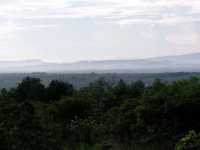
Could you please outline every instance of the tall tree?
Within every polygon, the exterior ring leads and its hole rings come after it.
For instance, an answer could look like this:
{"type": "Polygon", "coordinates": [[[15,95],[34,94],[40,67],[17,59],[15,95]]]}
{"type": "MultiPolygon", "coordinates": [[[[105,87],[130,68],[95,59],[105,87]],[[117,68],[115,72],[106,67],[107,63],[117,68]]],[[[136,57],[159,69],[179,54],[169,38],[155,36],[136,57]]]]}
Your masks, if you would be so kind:
{"type": "Polygon", "coordinates": [[[52,80],[47,88],[47,100],[50,101],[59,101],[61,98],[61,96],[71,96],[73,93],[74,89],[72,84],[66,83],[65,82],[56,80],[52,80]]]}
{"type": "Polygon", "coordinates": [[[15,91],[14,98],[19,102],[26,101],[24,100],[37,101],[45,101],[46,92],[45,91],[45,86],[42,84],[40,79],[39,78],[35,78],[27,77],[23,79],[21,83],[19,83],[15,91]]]}

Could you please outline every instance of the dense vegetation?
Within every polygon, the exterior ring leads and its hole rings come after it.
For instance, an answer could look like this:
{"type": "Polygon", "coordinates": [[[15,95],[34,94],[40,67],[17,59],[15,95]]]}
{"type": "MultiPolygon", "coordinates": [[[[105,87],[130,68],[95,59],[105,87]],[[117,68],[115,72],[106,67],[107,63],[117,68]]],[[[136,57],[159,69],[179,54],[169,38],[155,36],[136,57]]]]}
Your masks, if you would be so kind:
{"type": "Polygon", "coordinates": [[[193,76],[188,79],[178,80],[170,84],[160,79],[155,79],[151,86],[146,86],[141,80],[128,84],[122,80],[115,80],[115,78],[106,79],[100,78],[87,86],[78,90],[74,88],[72,84],[58,80],[52,80],[46,88],[39,78],[26,77],[20,82],[16,88],[12,88],[8,90],[2,88],[0,96],[0,149],[3,150],[94,150],[154,150],[158,149],[165,150],[193,150],[200,149],[200,135],[196,134],[200,132],[200,87],[199,78],[193,76]]]}

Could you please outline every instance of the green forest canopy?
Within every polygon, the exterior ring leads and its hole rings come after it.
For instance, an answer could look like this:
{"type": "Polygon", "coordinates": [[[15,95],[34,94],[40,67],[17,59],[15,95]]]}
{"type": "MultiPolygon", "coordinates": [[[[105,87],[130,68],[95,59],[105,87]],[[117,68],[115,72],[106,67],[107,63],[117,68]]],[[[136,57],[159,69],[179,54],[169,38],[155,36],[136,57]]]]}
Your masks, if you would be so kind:
{"type": "Polygon", "coordinates": [[[182,150],[193,150],[200,149],[200,136],[196,133],[200,133],[200,85],[199,78],[192,76],[190,78],[176,81],[169,83],[160,79],[156,78],[151,86],[146,86],[143,81],[139,80],[130,84],[125,83],[123,80],[119,80],[116,84],[114,80],[107,80],[100,78],[87,86],[78,90],[74,88],[72,84],[57,80],[52,80],[46,88],[39,78],[26,77],[20,82],[16,88],[11,88],[10,90],[2,89],[0,96],[0,149],[5,150],[20,150],[24,149],[31,150],[107,150],[130,150],[134,149],[139,150],[171,149],[182,150]]]}

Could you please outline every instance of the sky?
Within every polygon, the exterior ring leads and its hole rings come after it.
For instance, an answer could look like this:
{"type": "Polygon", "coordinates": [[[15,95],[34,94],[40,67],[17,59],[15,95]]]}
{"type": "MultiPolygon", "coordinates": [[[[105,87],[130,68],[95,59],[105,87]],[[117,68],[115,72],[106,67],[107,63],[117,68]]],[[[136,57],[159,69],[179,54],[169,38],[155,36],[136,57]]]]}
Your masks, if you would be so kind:
{"type": "Polygon", "coordinates": [[[121,59],[145,58],[168,55],[175,55],[200,52],[200,0],[41,0],[0,0],[0,61],[15,60],[38,59],[49,62],[66,62],[84,60],[98,60],[121,59]]]}

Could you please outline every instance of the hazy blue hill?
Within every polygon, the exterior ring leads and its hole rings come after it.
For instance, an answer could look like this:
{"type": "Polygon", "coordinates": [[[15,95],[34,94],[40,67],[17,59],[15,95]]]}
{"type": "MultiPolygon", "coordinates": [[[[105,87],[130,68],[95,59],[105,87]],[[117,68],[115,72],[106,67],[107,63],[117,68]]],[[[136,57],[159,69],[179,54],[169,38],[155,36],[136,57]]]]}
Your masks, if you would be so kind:
{"type": "Polygon", "coordinates": [[[186,63],[200,63],[200,53],[192,53],[190,54],[179,55],[169,56],[165,56],[150,58],[147,60],[156,61],[162,61],[164,60],[177,62],[186,63]]]}
{"type": "Polygon", "coordinates": [[[144,59],[135,59],[131,60],[107,60],[93,61],[82,61],[74,63],[73,62],[73,66],[75,64],[80,64],[78,65],[82,64],[81,65],[87,64],[91,64],[96,65],[94,64],[100,65],[98,64],[103,65],[118,64],[128,64],[141,63],[145,63],[150,62],[150,60],[144,59]]]}
{"type": "Polygon", "coordinates": [[[36,59],[30,59],[30,60],[16,61],[0,61],[0,66],[25,66],[32,65],[36,65],[44,63],[43,61],[36,59]]]}
{"type": "Polygon", "coordinates": [[[190,54],[171,56],[167,56],[157,57],[146,59],[116,60],[102,60],[94,61],[96,60],[90,61],[82,61],[71,63],[54,63],[44,62],[40,60],[35,59],[35,60],[13,61],[0,61],[0,71],[1,73],[8,72],[12,73],[19,72],[66,72],[87,71],[89,71],[94,70],[103,72],[121,72],[129,70],[129,72],[170,72],[183,71],[196,72],[200,71],[200,53],[192,53],[194,54],[190,54]]]}

